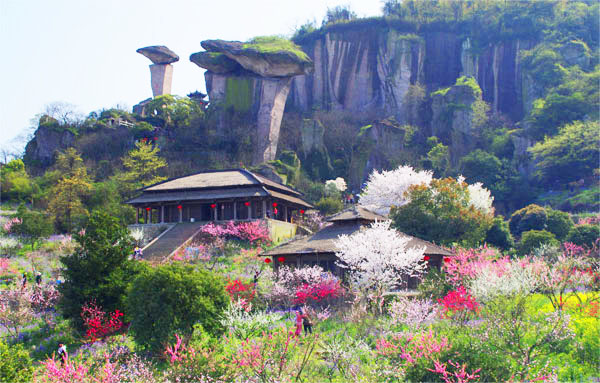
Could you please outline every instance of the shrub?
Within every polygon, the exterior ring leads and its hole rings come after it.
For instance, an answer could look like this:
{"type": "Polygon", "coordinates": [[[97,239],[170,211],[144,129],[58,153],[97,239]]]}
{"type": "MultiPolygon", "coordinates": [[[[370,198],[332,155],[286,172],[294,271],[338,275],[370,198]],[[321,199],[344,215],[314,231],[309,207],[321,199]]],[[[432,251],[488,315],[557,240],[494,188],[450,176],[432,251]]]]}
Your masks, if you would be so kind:
{"type": "Polygon", "coordinates": [[[18,344],[10,346],[0,340],[0,382],[5,383],[31,382],[33,375],[33,367],[31,359],[28,352],[24,349],[22,345],[18,344]]]}
{"type": "Polygon", "coordinates": [[[574,225],[574,223],[568,213],[558,210],[547,208],[547,218],[546,229],[550,232],[554,234],[559,241],[563,241],[567,236],[570,230],[574,225]]]}
{"type": "Polygon", "coordinates": [[[173,264],[152,268],[148,267],[137,276],[128,290],[126,301],[127,313],[131,318],[131,324],[130,329],[139,345],[154,352],[161,350],[164,344],[176,334],[190,335],[193,331],[194,324],[198,323],[210,334],[222,334],[223,328],[219,319],[229,300],[224,287],[224,282],[220,277],[201,269],[197,270],[192,267],[178,264],[173,264]]]}
{"type": "Polygon", "coordinates": [[[514,240],[511,234],[508,223],[502,216],[497,216],[493,219],[491,228],[487,232],[485,241],[489,244],[497,247],[503,250],[508,250],[514,246],[514,240]]]}
{"type": "Polygon", "coordinates": [[[339,198],[331,197],[327,197],[321,199],[317,202],[315,206],[322,214],[327,215],[333,214],[338,212],[343,209],[343,204],[339,198]]]}
{"type": "Polygon", "coordinates": [[[559,245],[559,242],[553,234],[545,230],[531,230],[523,233],[522,237],[517,247],[517,250],[520,255],[524,255],[531,254],[533,250],[539,247],[543,244],[549,244],[557,246],[559,245]]]}
{"type": "Polygon", "coordinates": [[[582,225],[578,225],[571,228],[566,237],[566,242],[570,242],[576,244],[580,246],[592,246],[597,240],[600,236],[600,227],[596,224],[584,224],[582,225]]]}
{"type": "Polygon", "coordinates": [[[531,230],[544,230],[547,220],[547,211],[542,206],[531,204],[519,210],[518,210],[512,214],[509,223],[510,230],[514,236],[520,236],[523,232],[531,230]]]}

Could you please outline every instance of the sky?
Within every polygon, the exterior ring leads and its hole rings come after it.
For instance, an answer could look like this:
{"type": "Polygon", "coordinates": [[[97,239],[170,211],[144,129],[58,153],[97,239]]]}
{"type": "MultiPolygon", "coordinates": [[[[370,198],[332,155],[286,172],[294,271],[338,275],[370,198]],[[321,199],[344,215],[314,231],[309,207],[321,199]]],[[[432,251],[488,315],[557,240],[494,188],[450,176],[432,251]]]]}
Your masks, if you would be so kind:
{"type": "Polygon", "coordinates": [[[0,45],[4,52],[0,61],[2,91],[0,95],[0,148],[18,148],[24,144],[26,135],[32,133],[32,119],[50,104],[57,102],[71,104],[77,112],[86,115],[93,111],[119,106],[130,110],[133,105],[151,96],[149,60],[136,52],[137,48],[153,45],[165,45],[181,57],[174,65],[172,94],[184,96],[196,90],[205,91],[203,70],[189,61],[189,55],[202,50],[200,42],[207,39],[216,39],[245,41],[255,36],[272,35],[292,35],[296,28],[311,20],[320,25],[328,7],[347,4],[359,17],[381,15],[382,0],[259,0],[245,1],[223,0],[101,0],[0,0],[0,45]]]}

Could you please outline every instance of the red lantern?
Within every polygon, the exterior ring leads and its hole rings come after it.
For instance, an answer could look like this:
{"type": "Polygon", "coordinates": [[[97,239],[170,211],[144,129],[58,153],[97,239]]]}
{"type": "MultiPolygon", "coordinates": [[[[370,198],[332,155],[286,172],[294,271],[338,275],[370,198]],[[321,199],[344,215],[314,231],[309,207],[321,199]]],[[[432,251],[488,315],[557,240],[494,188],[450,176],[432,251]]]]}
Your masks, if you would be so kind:
{"type": "Polygon", "coordinates": [[[425,255],[423,259],[426,261],[429,261],[430,260],[430,256],[426,255],[425,255]]]}
{"type": "Polygon", "coordinates": [[[182,205],[178,205],[177,207],[180,211],[182,209],[182,205]]]}
{"type": "Polygon", "coordinates": [[[150,207],[146,207],[146,211],[150,211],[152,209],[150,207]]]}
{"type": "Polygon", "coordinates": [[[209,206],[214,209],[215,207],[216,209],[216,203],[215,205],[214,203],[209,206]]]}
{"type": "Polygon", "coordinates": [[[250,206],[250,202],[244,202],[244,204],[246,207],[250,206]]]}
{"type": "Polygon", "coordinates": [[[275,215],[278,214],[278,211],[275,207],[274,212],[275,215]]]}
{"type": "Polygon", "coordinates": [[[271,264],[271,259],[269,258],[265,258],[265,263],[269,264],[270,262],[271,264]]]}
{"type": "Polygon", "coordinates": [[[153,137],[153,140],[156,141],[157,141],[157,137],[153,137]]]}
{"type": "Polygon", "coordinates": [[[448,263],[449,262],[452,260],[448,257],[444,257],[444,262],[448,263]]]}
{"type": "Polygon", "coordinates": [[[273,207],[277,207],[278,204],[275,202],[273,202],[272,205],[273,207]]]}
{"type": "Polygon", "coordinates": [[[304,214],[305,212],[302,208],[300,211],[300,214],[304,214]]]}
{"type": "Polygon", "coordinates": [[[283,257],[279,257],[278,259],[279,263],[283,263],[285,260],[285,258],[283,257]]]}

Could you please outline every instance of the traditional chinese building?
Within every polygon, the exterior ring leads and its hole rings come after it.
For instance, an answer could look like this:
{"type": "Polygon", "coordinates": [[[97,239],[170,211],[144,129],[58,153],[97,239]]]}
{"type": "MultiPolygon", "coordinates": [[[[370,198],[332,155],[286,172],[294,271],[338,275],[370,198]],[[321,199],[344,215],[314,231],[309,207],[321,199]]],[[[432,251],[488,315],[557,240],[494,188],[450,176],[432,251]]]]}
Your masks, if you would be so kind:
{"type": "Polygon", "coordinates": [[[290,222],[294,214],[303,214],[305,209],[312,208],[312,205],[302,199],[302,194],[291,188],[244,169],[230,169],[204,172],[169,180],[141,189],[141,195],[126,202],[136,208],[136,223],[168,223],[210,221],[244,220],[268,218],[290,222]]]}
{"type": "MultiPolygon", "coordinates": [[[[318,265],[337,274],[342,274],[336,264],[337,258],[336,254],[337,248],[335,242],[341,234],[350,235],[358,231],[376,221],[388,220],[388,218],[370,211],[360,206],[354,207],[332,216],[327,220],[330,224],[312,235],[297,238],[270,250],[260,255],[274,258],[273,262],[276,268],[281,264],[297,266],[295,267],[318,265]]],[[[430,267],[440,267],[443,257],[454,255],[449,251],[430,242],[404,234],[410,238],[407,247],[424,247],[425,259],[430,267]]],[[[415,281],[406,281],[410,287],[415,285],[415,281]]]]}

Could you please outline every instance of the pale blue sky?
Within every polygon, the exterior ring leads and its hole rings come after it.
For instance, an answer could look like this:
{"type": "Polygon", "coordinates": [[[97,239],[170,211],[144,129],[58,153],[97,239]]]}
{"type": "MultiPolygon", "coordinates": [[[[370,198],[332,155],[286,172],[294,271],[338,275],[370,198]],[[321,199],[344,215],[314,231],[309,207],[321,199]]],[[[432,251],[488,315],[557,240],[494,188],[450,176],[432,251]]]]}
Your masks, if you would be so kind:
{"type": "Polygon", "coordinates": [[[291,35],[296,27],[314,19],[319,26],[328,6],[349,5],[360,16],[372,16],[381,14],[381,0],[257,0],[245,1],[223,0],[102,0],[0,0],[0,42],[3,52],[0,62],[2,91],[0,95],[0,147],[13,147],[15,137],[27,130],[33,117],[44,110],[46,105],[53,102],[63,102],[75,105],[80,113],[87,115],[90,111],[121,105],[129,109],[138,102],[151,96],[149,60],[134,51],[138,48],[151,45],[165,45],[180,56],[180,61],[174,64],[172,94],[184,95],[195,90],[205,90],[203,71],[189,60],[190,54],[201,50],[199,42],[206,39],[245,40],[255,36],[279,34],[291,35]]]}

